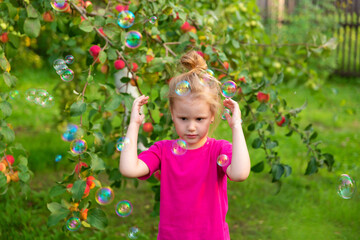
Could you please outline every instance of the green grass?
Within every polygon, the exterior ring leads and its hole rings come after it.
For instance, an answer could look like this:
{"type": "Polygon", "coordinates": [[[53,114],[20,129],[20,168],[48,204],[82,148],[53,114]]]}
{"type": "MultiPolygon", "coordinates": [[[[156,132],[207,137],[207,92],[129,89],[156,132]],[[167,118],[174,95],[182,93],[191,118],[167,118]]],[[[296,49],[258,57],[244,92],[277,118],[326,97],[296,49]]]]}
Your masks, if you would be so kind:
{"type": "MultiPolygon", "coordinates": [[[[283,162],[293,167],[293,173],[282,181],[281,191],[277,192],[280,185],[271,183],[268,165],[262,173],[252,173],[246,181],[241,183],[229,182],[228,187],[229,209],[227,219],[230,229],[231,238],[235,240],[242,239],[250,240],[269,239],[283,240],[312,239],[320,240],[345,239],[357,239],[360,234],[359,221],[360,208],[358,191],[351,200],[341,199],[336,192],[338,175],[346,173],[358,181],[360,174],[358,163],[360,152],[359,147],[360,131],[359,112],[358,107],[360,103],[360,85],[359,80],[335,79],[323,86],[318,92],[302,87],[283,86],[278,88],[279,94],[287,100],[289,107],[299,107],[307,100],[308,106],[299,116],[297,122],[303,127],[310,123],[314,123],[314,128],[319,134],[318,138],[323,141],[321,145],[324,152],[329,152],[334,155],[336,162],[332,173],[322,168],[316,175],[304,176],[308,159],[305,148],[299,140],[299,136],[285,137],[286,129],[278,128],[274,137],[279,141],[278,151],[283,162]]],[[[45,204],[58,199],[50,199],[48,192],[55,182],[61,180],[63,172],[70,172],[74,165],[66,161],[54,162],[55,155],[68,152],[68,144],[60,139],[60,131],[54,127],[59,108],[44,109],[26,102],[21,98],[14,101],[13,114],[9,120],[16,131],[16,141],[21,142],[29,154],[29,165],[34,173],[30,186],[33,190],[26,199],[17,187],[11,188],[7,194],[0,198],[0,208],[4,210],[0,216],[0,239],[126,239],[128,229],[132,226],[137,226],[151,240],[156,238],[158,219],[150,216],[154,199],[148,182],[141,182],[136,189],[130,180],[125,188],[115,190],[116,197],[114,203],[122,199],[127,199],[133,203],[134,209],[133,214],[127,218],[119,218],[114,212],[113,205],[103,207],[109,219],[109,227],[102,231],[91,229],[82,229],[76,233],[62,232],[60,224],[49,229],[46,224],[49,213],[45,204]]],[[[18,90],[22,92],[31,87],[52,90],[56,84],[56,74],[52,72],[25,70],[18,74],[19,80],[18,90]]],[[[231,140],[231,132],[226,123],[222,121],[215,133],[215,137],[231,140]]],[[[251,159],[253,165],[264,159],[264,152],[249,148],[251,159]]],[[[116,166],[119,160],[105,159],[106,163],[116,166]]],[[[247,139],[248,147],[256,135],[252,134],[247,139]]],[[[102,182],[107,182],[107,177],[101,174],[102,182]]],[[[89,94],[95,93],[90,85],[89,94]]],[[[93,199],[94,191],[89,197],[93,199]]],[[[54,97],[62,97],[58,93],[54,97]]]]}

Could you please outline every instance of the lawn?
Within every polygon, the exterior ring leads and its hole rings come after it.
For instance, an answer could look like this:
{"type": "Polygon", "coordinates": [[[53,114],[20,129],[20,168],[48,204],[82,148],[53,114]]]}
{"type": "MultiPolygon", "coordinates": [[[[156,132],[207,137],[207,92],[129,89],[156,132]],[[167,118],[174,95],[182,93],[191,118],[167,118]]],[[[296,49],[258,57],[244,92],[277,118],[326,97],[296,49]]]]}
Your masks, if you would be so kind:
{"type": "MultiPolygon", "coordinates": [[[[339,197],[336,192],[338,177],[345,172],[358,181],[360,174],[360,170],[358,162],[360,153],[359,147],[360,133],[359,109],[360,101],[360,81],[336,78],[325,83],[321,90],[315,91],[299,86],[282,85],[278,90],[281,96],[286,99],[290,107],[300,107],[306,100],[309,106],[299,115],[298,122],[302,128],[312,122],[322,141],[321,145],[324,152],[329,152],[334,155],[336,162],[332,173],[323,168],[316,175],[304,176],[308,159],[305,147],[301,144],[299,136],[285,137],[286,129],[277,128],[276,138],[279,142],[278,150],[283,162],[293,167],[293,173],[283,180],[279,191],[279,184],[271,183],[268,166],[262,173],[252,173],[246,181],[241,183],[229,182],[228,186],[229,208],[227,219],[232,239],[258,240],[263,239],[290,240],[305,239],[327,240],[338,239],[357,239],[360,234],[360,214],[359,195],[357,191],[352,199],[346,200],[339,197]]],[[[49,213],[46,204],[54,200],[48,196],[49,189],[61,180],[62,172],[71,172],[74,164],[64,160],[57,163],[53,160],[57,154],[66,154],[69,144],[60,139],[60,131],[53,127],[60,108],[44,108],[28,103],[21,97],[13,101],[13,114],[9,120],[16,131],[16,141],[20,142],[29,153],[29,166],[34,173],[30,186],[32,191],[27,198],[21,195],[16,187],[0,198],[0,208],[4,210],[0,216],[0,239],[127,239],[128,228],[138,226],[147,239],[156,239],[158,218],[149,216],[152,210],[153,198],[149,183],[142,181],[136,189],[131,179],[125,188],[115,190],[115,202],[125,198],[134,205],[133,214],[126,218],[119,218],[115,213],[112,205],[103,207],[109,219],[109,227],[102,231],[82,228],[79,232],[61,232],[62,224],[49,228],[46,224],[49,213]]],[[[25,71],[14,73],[19,77],[18,89],[22,95],[28,88],[45,88],[51,93],[58,81],[56,73],[51,71],[25,71]]],[[[253,165],[262,160],[264,156],[261,150],[251,149],[251,143],[255,135],[251,135],[247,138],[252,164],[253,165]]],[[[231,140],[231,131],[223,121],[213,135],[217,138],[231,140]]],[[[118,159],[106,159],[108,164],[114,165],[118,164],[118,159]]],[[[101,175],[102,181],[107,182],[106,175],[101,175]]],[[[89,93],[94,92],[93,86],[89,86],[89,93]]],[[[54,94],[56,99],[61,98],[60,94],[54,94]]],[[[93,199],[94,191],[89,197],[93,199]]]]}

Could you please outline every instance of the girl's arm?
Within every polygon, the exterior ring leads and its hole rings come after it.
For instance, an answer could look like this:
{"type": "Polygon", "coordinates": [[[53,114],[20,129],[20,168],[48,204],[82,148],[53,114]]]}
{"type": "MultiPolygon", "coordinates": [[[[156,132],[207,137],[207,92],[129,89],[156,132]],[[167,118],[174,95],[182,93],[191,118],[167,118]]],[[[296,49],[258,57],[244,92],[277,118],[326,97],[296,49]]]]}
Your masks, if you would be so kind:
{"type": "Polygon", "coordinates": [[[126,177],[134,178],[143,176],[149,174],[149,169],[145,163],[137,157],[137,145],[139,128],[141,125],[144,118],[144,114],[140,114],[140,107],[148,102],[149,97],[144,95],[135,99],[133,103],[130,121],[127,132],[126,136],[130,141],[124,148],[121,153],[120,158],[119,169],[122,175],[126,177]]]}
{"type": "Polygon", "coordinates": [[[232,130],[233,139],[232,146],[232,162],[228,167],[226,172],[230,179],[234,181],[244,181],[249,176],[250,170],[250,159],[246,143],[241,124],[242,122],[241,118],[241,114],[238,103],[231,99],[224,99],[224,106],[230,109],[232,113],[232,116],[226,113],[225,115],[230,127],[232,130]]]}

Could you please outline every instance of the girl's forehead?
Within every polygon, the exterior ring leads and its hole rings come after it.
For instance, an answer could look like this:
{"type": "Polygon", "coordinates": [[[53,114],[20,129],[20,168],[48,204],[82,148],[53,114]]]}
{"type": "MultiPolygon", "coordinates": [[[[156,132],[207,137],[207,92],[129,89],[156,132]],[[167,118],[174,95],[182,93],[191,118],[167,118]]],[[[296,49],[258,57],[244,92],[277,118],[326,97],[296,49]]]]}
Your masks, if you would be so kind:
{"type": "Polygon", "coordinates": [[[205,114],[210,112],[210,105],[206,100],[199,98],[185,96],[180,98],[176,98],[173,105],[173,111],[179,113],[198,113],[205,114]]]}

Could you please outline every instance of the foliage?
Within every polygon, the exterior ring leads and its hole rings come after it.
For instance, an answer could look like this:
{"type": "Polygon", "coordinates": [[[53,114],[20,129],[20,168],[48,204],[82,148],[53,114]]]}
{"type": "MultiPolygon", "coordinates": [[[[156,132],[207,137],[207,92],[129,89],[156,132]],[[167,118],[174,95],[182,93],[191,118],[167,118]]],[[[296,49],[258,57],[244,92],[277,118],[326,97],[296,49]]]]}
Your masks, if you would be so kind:
{"type": "MultiPolygon", "coordinates": [[[[162,139],[170,139],[176,137],[170,122],[170,114],[165,96],[168,89],[167,83],[178,70],[173,68],[181,54],[191,49],[199,50],[222,83],[230,79],[236,82],[240,92],[234,99],[241,102],[245,129],[258,135],[250,145],[256,149],[260,148],[264,150],[266,158],[252,167],[252,171],[259,172],[264,169],[265,162],[271,166],[272,182],[278,182],[292,173],[292,166],[282,163],[278,151],[278,142],[273,136],[277,127],[287,127],[289,131],[287,136],[297,133],[308,149],[309,161],[305,174],[309,175],[317,172],[320,167],[327,166],[330,171],[335,160],[331,154],[323,153],[319,147],[320,141],[316,141],[317,133],[310,124],[304,129],[292,121],[307,105],[292,109],[287,106],[287,102],[279,96],[276,88],[284,81],[282,66],[299,64],[304,67],[303,72],[308,70],[304,64],[309,56],[309,51],[317,51],[320,56],[334,48],[333,40],[324,39],[320,44],[316,43],[309,49],[305,46],[298,46],[296,54],[289,55],[281,48],[263,48],[258,46],[271,44],[271,38],[264,33],[256,5],[256,1],[219,1],[215,3],[196,1],[142,1],[130,3],[128,7],[136,16],[135,24],[129,29],[139,31],[142,35],[142,45],[134,50],[123,45],[127,30],[117,26],[117,3],[112,1],[94,3],[90,5],[82,2],[70,1],[70,8],[64,13],[49,11],[51,5],[40,0],[20,3],[6,0],[0,3],[0,15],[4,24],[4,31],[9,32],[9,41],[1,46],[0,65],[4,73],[2,78],[7,86],[12,89],[16,87],[16,79],[10,72],[10,59],[16,59],[17,52],[27,47],[44,55],[46,49],[50,62],[67,54],[72,53],[78,61],[73,68],[77,79],[72,82],[59,84],[56,90],[62,94],[63,115],[61,120],[79,124],[83,133],[81,137],[87,141],[89,147],[85,153],[81,154],[68,153],[68,159],[76,165],[73,171],[62,178],[50,191],[53,202],[46,204],[51,214],[48,220],[48,226],[53,226],[74,216],[82,218],[82,226],[103,229],[108,225],[106,215],[99,206],[94,206],[88,195],[94,192],[93,188],[103,186],[96,176],[100,173],[106,172],[112,187],[121,187],[128,181],[119,172],[117,167],[113,167],[105,160],[111,157],[118,159],[119,155],[115,148],[118,138],[123,136],[129,120],[125,113],[131,109],[133,98],[130,94],[121,92],[110,81],[98,82],[96,76],[99,71],[106,74],[113,74],[116,70],[113,62],[121,58],[131,75],[122,78],[121,82],[134,85],[140,93],[150,96],[151,101],[146,108],[147,121],[152,122],[154,129],[151,133],[140,132],[139,141],[148,147],[155,141],[162,139]],[[96,86],[101,97],[92,98],[85,93],[89,85],[96,86]],[[101,48],[98,55],[88,49],[95,44],[101,48]],[[149,22],[150,16],[157,16],[157,21],[154,25],[149,22]],[[89,209],[87,218],[81,216],[84,209],[89,209]],[[138,71],[133,67],[135,63],[139,66],[138,71]],[[96,178],[89,182],[90,177],[96,178]]],[[[153,176],[149,181],[155,194],[154,215],[158,214],[159,200],[159,183],[153,176]]],[[[1,94],[1,103],[9,107],[8,92],[1,94]]],[[[6,140],[8,127],[2,127],[1,138],[6,140]]],[[[8,145],[2,147],[4,151],[12,146],[8,145]]],[[[7,125],[4,117],[2,126],[7,125]]],[[[135,187],[138,180],[134,180],[135,187]]]]}

